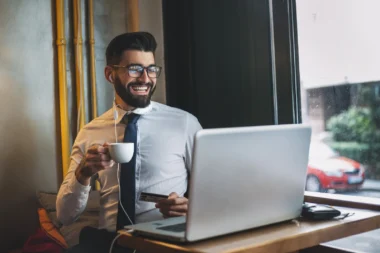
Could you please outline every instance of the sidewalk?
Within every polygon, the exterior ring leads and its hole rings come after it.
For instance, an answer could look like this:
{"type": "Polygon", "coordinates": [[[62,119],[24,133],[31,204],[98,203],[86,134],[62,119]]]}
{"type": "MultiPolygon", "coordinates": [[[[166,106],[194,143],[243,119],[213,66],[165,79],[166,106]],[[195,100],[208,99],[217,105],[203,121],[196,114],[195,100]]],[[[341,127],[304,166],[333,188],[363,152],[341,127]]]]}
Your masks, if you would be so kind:
{"type": "Polygon", "coordinates": [[[374,191],[380,191],[380,181],[378,180],[369,179],[365,179],[365,180],[362,186],[361,190],[374,191]]]}

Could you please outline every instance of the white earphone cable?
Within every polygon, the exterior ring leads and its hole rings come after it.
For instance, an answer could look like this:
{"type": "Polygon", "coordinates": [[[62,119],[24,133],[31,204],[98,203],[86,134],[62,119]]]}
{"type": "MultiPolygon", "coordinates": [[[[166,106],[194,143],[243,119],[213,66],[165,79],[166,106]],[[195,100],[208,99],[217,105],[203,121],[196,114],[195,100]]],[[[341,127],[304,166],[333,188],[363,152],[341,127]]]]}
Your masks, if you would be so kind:
{"type": "MultiPolygon", "coordinates": [[[[132,225],[134,225],[134,224],[130,218],[123,205],[121,199],[121,194],[120,177],[120,165],[118,162],[117,167],[117,179],[119,187],[119,202],[122,209],[125,214],[132,225]]],[[[117,112],[115,106],[115,102],[113,107],[114,109],[114,125],[115,139],[116,144],[118,142],[117,133],[116,124],[117,116],[116,118],[117,114],[116,111],[117,112]]]]}
{"type": "Polygon", "coordinates": [[[118,115],[117,111],[115,107],[115,103],[113,106],[114,112],[113,111],[114,117],[114,129],[115,139],[115,143],[118,143],[117,133],[116,122],[117,118],[118,120],[118,115]]]}
{"type": "MultiPolygon", "coordinates": [[[[122,236],[122,234],[120,233],[117,235],[116,236],[113,240],[110,247],[109,253],[112,253],[112,251],[114,244],[118,238],[122,236]]],[[[132,252],[134,253],[137,251],[135,250],[132,252]]]]}
{"type": "Polygon", "coordinates": [[[113,246],[116,241],[122,234],[120,234],[116,235],[116,236],[113,240],[110,247],[109,253],[112,253],[113,246]]]}
{"type": "Polygon", "coordinates": [[[117,167],[118,165],[117,172],[117,178],[119,186],[119,202],[121,207],[131,224],[134,225],[134,224],[127,213],[123,206],[121,199],[121,194],[120,179],[120,165],[118,162],[117,167]]]}
{"type": "MultiPolygon", "coordinates": [[[[134,224],[130,218],[123,205],[121,201],[121,195],[120,176],[120,163],[117,163],[117,179],[119,187],[119,194],[118,192],[119,202],[121,207],[124,213],[127,217],[131,224],[134,225],[134,224]]],[[[115,139],[115,143],[118,143],[118,139],[117,132],[116,122],[118,118],[118,114],[115,106],[116,102],[115,97],[114,100],[113,108],[114,124],[114,129],[115,139]]],[[[113,240],[110,247],[109,252],[110,253],[112,253],[112,251],[114,244],[116,241],[122,234],[118,234],[113,240]]],[[[133,253],[137,252],[136,251],[135,249],[133,253]]]]}

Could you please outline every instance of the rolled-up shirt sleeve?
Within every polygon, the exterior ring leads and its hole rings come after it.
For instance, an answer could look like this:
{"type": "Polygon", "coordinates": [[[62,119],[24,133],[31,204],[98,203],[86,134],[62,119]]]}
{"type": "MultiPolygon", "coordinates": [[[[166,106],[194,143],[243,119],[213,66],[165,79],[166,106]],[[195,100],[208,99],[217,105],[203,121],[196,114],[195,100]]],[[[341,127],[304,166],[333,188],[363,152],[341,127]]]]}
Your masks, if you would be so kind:
{"type": "Polygon", "coordinates": [[[73,148],[69,170],[62,183],[59,190],[56,203],[57,218],[63,225],[67,225],[73,223],[80,215],[86,207],[89,194],[92,186],[86,186],[79,183],[75,176],[75,172],[81,161],[83,157],[83,153],[78,145],[74,145],[73,148]]]}

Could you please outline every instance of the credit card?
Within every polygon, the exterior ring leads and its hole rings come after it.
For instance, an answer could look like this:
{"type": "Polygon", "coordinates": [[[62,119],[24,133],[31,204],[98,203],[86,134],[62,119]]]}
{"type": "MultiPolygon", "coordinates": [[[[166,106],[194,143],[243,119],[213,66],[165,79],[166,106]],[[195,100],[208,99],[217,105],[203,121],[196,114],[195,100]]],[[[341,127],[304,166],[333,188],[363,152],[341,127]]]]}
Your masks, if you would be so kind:
{"type": "Polygon", "coordinates": [[[150,193],[142,192],[139,199],[140,201],[151,202],[157,203],[159,201],[163,199],[167,199],[168,197],[168,195],[163,195],[154,193],[150,193]]]}

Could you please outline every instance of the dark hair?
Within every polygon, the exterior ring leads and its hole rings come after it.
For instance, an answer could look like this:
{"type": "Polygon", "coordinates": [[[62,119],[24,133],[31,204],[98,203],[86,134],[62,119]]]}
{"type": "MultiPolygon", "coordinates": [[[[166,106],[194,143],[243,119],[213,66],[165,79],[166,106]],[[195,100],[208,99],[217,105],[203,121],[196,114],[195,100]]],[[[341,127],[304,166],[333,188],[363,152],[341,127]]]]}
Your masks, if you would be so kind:
{"type": "Polygon", "coordinates": [[[156,41],[153,35],[147,32],[132,32],[130,33],[125,33],[117,36],[113,39],[111,41],[107,47],[106,52],[106,61],[107,65],[115,65],[119,64],[122,55],[125,50],[137,50],[147,52],[152,52],[154,55],[157,45],[156,41]]]}

